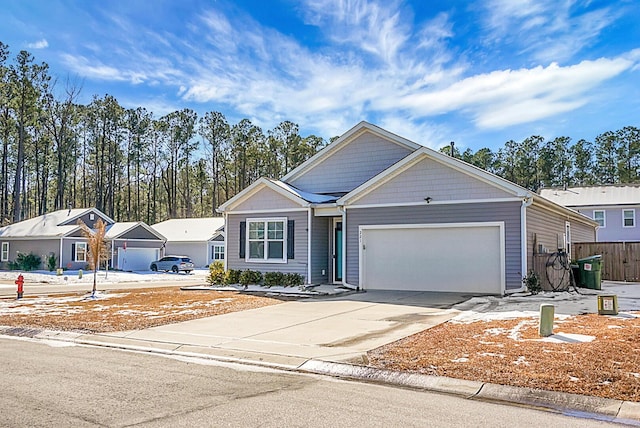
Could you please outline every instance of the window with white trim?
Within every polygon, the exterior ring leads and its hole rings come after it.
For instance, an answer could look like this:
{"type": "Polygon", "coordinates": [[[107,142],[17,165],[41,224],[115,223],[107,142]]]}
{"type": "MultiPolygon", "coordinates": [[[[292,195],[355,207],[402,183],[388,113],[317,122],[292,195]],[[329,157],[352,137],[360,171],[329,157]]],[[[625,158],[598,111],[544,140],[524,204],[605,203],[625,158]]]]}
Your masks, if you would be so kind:
{"type": "Polygon", "coordinates": [[[1,253],[0,257],[0,261],[8,261],[9,259],[9,242],[2,242],[1,253]]]}
{"type": "Polygon", "coordinates": [[[87,243],[85,242],[79,242],[75,244],[75,256],[74,261],[81,262],[86,262],[87,260],[87,243]]]}
{"type": "Polygon", "coordinates": [[[626,209],[628,210],[623,210],[623,227],[635,227],[635,209],[626,209]]]}
{"type": "Polygon", "coordinates": [[[286,247],[287,237],[287,218],[269,218],[267,219],[247,219],[247,261],[260,261],[278,263],[286,263],[287,259],[286,247]]]}
{"type": "Polygon", "coordinates": [[[606,222],[605,211],[601,210],[594,210],[593,213],[593,218],[598,224],[601,228],[607,227],[606,226],[606,222]]]}
{"type": "Polygon", "coordinates": [[[215,260],[224,260],[224,245],[214,245],[212,248],[212,259],[215,260]]]}

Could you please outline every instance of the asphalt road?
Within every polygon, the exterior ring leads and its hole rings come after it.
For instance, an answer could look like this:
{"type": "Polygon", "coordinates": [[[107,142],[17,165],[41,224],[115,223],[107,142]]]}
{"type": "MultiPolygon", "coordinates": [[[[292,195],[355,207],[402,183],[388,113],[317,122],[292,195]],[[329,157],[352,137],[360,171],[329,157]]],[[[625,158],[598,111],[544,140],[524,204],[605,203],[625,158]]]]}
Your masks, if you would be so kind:
{"type": "Polygon", "coordinates": [[[0,336],[0,426],[13,427],[63,426],[68,427],[127,427],[131,426],[154,427],[349,427],[581,427],[618,426],[609,423],[566,416],[546,411],[468,400],[456,397],[425,392],[238,365],[228,365],[200,360],[177,360],[150,354],[133,353],[110,349],[75,346],[61,347],[59,342],[38,342],[0,336]]]}

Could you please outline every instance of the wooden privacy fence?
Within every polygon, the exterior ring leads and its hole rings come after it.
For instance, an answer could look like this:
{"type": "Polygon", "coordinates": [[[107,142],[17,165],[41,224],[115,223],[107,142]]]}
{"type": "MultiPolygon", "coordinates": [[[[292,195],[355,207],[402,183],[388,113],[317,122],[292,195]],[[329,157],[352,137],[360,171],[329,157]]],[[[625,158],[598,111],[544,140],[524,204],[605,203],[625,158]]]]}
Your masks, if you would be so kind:
{"type": "Polygon", "coordinates": [[[563,266],[562,266],[560,257],[559,259],[556,253],[538,253],[533,255],[533,270],[538,275],[543,291],[567,291],[570,287],[570,271],[563,266]]]}
{"type": "Polygon", "coordinates": [[[580,259],[594,255],[602,255],[602,279],[616,281],[629,281],[634,282],[640,280],[640,242],[591,242],[587,243],[576,243],[572,244],[572,258],[575,260],[580,259]]]}

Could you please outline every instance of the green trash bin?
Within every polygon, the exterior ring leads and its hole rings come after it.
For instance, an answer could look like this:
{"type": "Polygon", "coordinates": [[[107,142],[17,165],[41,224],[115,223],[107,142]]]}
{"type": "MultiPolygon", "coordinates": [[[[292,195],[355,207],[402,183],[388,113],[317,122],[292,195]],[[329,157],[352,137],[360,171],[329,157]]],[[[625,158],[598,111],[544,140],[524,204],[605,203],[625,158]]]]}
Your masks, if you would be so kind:
{"type": "Polygon", "coordinates": [[[577,260],[580,270],[580,286],[592,289],[601,290],[602,259],[602,255],[596,255],[577,260]]]}

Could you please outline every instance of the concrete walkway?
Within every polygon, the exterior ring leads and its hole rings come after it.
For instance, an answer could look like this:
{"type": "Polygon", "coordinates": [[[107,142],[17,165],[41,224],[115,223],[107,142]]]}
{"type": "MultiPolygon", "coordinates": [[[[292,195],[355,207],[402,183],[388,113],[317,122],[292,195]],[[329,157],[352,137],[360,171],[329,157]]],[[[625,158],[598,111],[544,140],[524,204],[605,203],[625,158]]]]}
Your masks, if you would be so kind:
{"type": "Polygon", "coordinates": [[[367,351],[437,325],[455,316],[458,312],[450,307],[467,299],[462,295],[450,293],[368,292],[318,300],[312,299],[286,302],[282,304],[135,331],[87,335],[81,339],[131,346],[152,347],[184,352],[194,352],[295,368],[310,359],[335,362],[363,362],[363,356],[367,351]]]}

